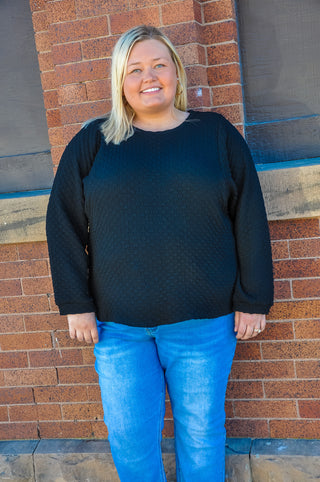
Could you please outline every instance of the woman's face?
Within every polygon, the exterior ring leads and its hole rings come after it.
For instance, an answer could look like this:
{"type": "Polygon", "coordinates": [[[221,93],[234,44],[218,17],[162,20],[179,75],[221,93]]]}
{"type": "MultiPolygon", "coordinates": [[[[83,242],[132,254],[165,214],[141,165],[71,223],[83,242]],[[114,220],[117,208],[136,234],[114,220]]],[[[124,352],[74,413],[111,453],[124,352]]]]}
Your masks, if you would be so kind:
{"type": "Polygon", "coordinates": [[[158,40],[152,39],[136,43],[132,49],[128,60],[123,89],[126,100],[135,112],[137,119],[140,115],[145,117],[149,115],[153,116],[154,114],[167,111],[171,111],[174,106],[175,97],[177,85],[177,71],[167,46],[158,40]]]}

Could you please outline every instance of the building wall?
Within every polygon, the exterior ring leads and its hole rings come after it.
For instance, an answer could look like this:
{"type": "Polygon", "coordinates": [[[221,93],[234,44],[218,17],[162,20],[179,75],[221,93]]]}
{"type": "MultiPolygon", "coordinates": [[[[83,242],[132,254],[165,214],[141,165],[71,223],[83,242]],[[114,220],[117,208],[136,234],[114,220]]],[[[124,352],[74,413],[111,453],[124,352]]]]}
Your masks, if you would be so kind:
{"type": "MultiPolygon", "coordinates": [[[[110,58],[113,45],[121,33],[134,25],[146,23],[161,27],[177,47],[187,69],[190,107],[214,110],[224,114],[243,133],[243,111],[236,20],[233,0],[196,1],[190,0],[171,1],[157,0],[30,0],[54,168],[56,168],[65,145],[79,129],[83,120],[104,114],[110,108],[110,58]]],[[[107,431],[102,420],[103,416],[92,347],[69,340],[66,317],[60,317],[54,302],[46,242],[1,245],[0,248],[0,426],[0,439],[49,438],[106,438],[107,431]]],[[[317,359],[320,347],[320,224],[318,218],[270,222],[273,249],[275,280],[275,304],[270,313],[266,331],[254,340],[238,344],[227,392],[227,433],[229,437],[320,438],[319,363],[317,359]]],[[[173,424],[170,404],[168,400],[163,436],[173,437],[173,424]]]]}

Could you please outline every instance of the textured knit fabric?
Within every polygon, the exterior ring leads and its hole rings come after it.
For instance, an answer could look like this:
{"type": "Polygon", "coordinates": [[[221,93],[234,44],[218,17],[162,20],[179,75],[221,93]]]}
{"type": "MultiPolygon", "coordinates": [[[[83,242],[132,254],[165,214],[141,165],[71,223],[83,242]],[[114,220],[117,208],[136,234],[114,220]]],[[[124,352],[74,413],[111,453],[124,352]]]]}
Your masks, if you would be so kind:
{"type": "Polygon", "coordinates": [[[47,234],[56,302],[62,315],[95,311],[99,320],[116,322],[134,326],[153,326],[193,319],[214,318],[235,311],[250,313],[267,313],[272,304],[273,294],[272,266],[269,234],[263,200],[257,175],[248,147],[240,134],[225,118],[216,113],[191,111],[188,118],[178,127],[165,131],[151,132],[136,128],[133,136],[118,145],[106,144],[100,131],[102,120],[95,120],[80,130],[67,147],[61,159],[52,190],[47,213],[47,234]]]}

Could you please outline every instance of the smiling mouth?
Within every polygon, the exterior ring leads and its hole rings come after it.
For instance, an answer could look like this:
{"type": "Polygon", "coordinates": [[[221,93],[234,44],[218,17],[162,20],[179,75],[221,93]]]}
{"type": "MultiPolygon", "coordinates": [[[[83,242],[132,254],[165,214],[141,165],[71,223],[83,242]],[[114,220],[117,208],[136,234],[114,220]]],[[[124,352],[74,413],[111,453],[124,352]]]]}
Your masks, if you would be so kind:
{"type": "Polygon", "coordinates": [[[142,93],[150,93],[157,92],[161,90],[159,87],[155,87],[153,88],[146,89],[142,91],[140,92],[142,93]]]}

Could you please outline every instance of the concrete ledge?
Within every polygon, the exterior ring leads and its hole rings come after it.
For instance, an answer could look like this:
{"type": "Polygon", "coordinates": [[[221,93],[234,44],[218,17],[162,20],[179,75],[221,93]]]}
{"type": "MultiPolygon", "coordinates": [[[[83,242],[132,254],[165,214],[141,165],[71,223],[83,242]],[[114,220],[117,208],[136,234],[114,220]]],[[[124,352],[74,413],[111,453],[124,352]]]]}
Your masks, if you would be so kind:
{"type": "MultiPolygon", "coordinates": [[[[53,440],[9,441],[0,441],[0,480],[19,482],[120,482],[111,457],[109,442],[105,440],[92,440],[57,439],[53,440]]],[[[320,479],[320,440],[238,439],[228,439],[226,447],[226,481],[239,482],[306,482],[320,479]]],[[[164,439],[162,443],[163,458],[168,482],[176,482],[175,467],[174,444],[173,439],[164,439]]]]}

